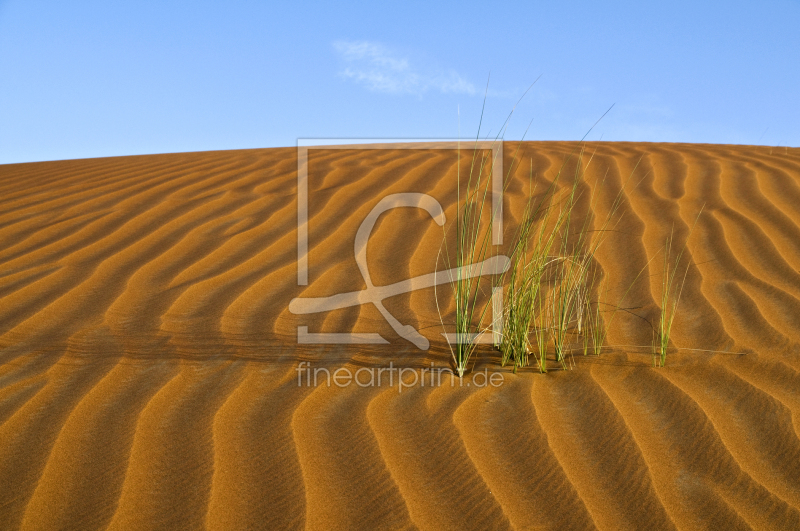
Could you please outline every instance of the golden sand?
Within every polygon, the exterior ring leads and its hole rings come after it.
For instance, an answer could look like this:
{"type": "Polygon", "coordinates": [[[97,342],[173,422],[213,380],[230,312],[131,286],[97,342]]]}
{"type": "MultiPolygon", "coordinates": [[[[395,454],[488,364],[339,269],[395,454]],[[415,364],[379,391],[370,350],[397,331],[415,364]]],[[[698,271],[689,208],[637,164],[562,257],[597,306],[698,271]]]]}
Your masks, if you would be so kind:
{"type": "MultiPolygon", "coordinates": [[[[474,370],[502,371],[503,386],[375,387],[297,386],[297,364],[356,370],[393,364],[408,367],[448,366],[449,353],[443,345],[436,296],[446,305],[446,290],[429,288],[385,299],[386,309],[432,341],[430,350],[420,350],[396,334],[373,305],[296,316],[287,310],[294,297],[321,297],[365,288],[354,257],[353,235],[374,204],[389,193],[414,192],[435,195],[452,221],[456,200],[457,154],[451,150],[316,150],[309,160],[309,286],[297,286],[297,156],[291,148],[124,157],[0,166],[0,526],[4,529],[403,529],[800,529],[800,149],[746,146],[630,143],[587,143],[586,189],[596,193],[595,216],[601,217],[623,185],[622,220],[595,256],[614,294],[630,290],[607,338],[615,347],[597,357],[576,354],[574,370],[515,374],[499,367],[494,350],[479,348],[474,370]],[[691,261],[677,317],[666,368],[654,369],[647,349],[659,311],[658,254],[673,228],[691,261]],[[315,332],[379,333],[388,345],[296,345],[298,325],[315,332]]],[[[367,252],[374,284],[384,285],[432,272],[443,231],[423,212],[400,208],[384,215],[375,226],[367,252]]],[[[504,145],[504,167],[511,170],[505,197],[506,235],[511,234],[527,197],[528,175],[550,180],[578,144],[565,142],[526,142],[512,166],[517,142],[504,145]]]]}

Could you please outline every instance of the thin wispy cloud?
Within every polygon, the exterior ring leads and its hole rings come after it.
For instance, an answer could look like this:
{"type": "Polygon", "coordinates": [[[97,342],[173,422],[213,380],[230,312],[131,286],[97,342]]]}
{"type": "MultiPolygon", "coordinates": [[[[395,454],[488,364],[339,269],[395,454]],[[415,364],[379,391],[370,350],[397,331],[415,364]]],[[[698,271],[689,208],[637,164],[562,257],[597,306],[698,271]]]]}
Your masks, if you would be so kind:
{"type": "Polygon", "coordinates": [[[362,85],[369,90],[393,94],[408,94],[421,95],[429,91],[436,91],[442,93],[456,93],[472,95],[476,93],[476,87],[453,70],[441,71],[421,70],[412,66],[407,58],[399,57],[380,43],[365,41],[337,41],[332,44],[346,65],[340,75],[362,85]]]}

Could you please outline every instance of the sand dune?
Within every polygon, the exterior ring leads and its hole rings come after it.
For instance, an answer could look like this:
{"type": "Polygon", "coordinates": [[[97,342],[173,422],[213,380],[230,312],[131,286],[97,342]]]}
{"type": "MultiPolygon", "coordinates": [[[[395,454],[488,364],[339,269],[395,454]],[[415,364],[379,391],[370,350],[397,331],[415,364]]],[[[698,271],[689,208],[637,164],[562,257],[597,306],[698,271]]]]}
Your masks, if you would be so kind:
{"type": "MultiPolygon", "coordinates": [[[[453,316],[446,286],[416,290],[384,299],[386,311],[427,338],[431,348],[422,351],[397,333],[374,304],[361,304],[322,313],[294,314],[287,308],[294,297],[325,297],[366,288],[354,252],[354,235],[376,202],[390,194],[414,192],[436,197],[451,224],[455,217],[458,173],[469,173],[471,158],[451,149],[313,149],[308,155],[308,285],[297,285],[297,149],[289,148],[126,157],[0,166],[0,526],[4,529],[696,529],[800,529],[800,149],[690,144],[587,143],[579,218],[602,220],[622,192],[621,220],[595,256],[613,297],[623,298],[626,310],[609,326],[608,349],[599,356],[574,355],[574,370],[512,374],[489,346],[479,348],[473,374],[486,369],[503,374],[502,386],[426,385],[383,386],[298,385],[298,362],[324,369],[431,368],[450,364],[436,302],[447,320],[453,316]],[[652,369],[649,350],[660,301],[659,253],[671,232],[686,249],[688,271],[666,368],[652,369]],[[311,334],[380,334],[384,344],[298,344],[299,327],[311,334]]],[[[373,284],[385,286],[446,268],[438,255],[444,234],[425,211],[403,207],[381,215],[368,241],[366,255],[373,284]]],[[[503,217],[506,250],[533,182],[546,185],[566,162],[564,174],[574,174],[576,142],[506,142],[502,148],[507,179],[503,217]]]]}

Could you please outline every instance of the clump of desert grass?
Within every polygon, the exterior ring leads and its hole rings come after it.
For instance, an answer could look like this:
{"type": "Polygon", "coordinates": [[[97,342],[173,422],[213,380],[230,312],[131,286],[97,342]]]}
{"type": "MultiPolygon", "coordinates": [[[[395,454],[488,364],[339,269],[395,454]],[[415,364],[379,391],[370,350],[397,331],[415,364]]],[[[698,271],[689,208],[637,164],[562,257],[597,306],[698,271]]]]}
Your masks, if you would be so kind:
{"type": "Polygon", "coordinates": [[[554,211],[551,204],[557,186],[558,178],[552,181],[544,195],[539,201],[534,201],[535,187],[531,186],[531,191],[510,252],[511,263],[508,273],[508,284],[504,298],[504,311],[502,317],[502,330],[501,339],[498,346],[501,353],[501,365],[513,363],[514,371],[528,364],[529,353],[533,352],[542,371],[546,371],[546,330],[536,330],[535,348],[531,341],[530,333],[536,316],[543,312],[542,284],[546,270],[551,261],[551,251],[559,228],[569,214],[568,210],[562,209],[556,216],[554,221],[555,229],[546,230],[554,211]]]}
{"type": "Polygon", "coordinates": [[[476,275],[467,274],[467,268],[480,267],[489,252],[491,232],[491,220],[485,220],[484,211],[489,193],[489,183],[495,162],[484,155],[477,161],[477,147],[474,152],[469,175],[466,181],[464,193],[465,199],[461,202],[462,186],[460,174],[458,178],[456,224],[456,238],[453,264],[445,242],[445,259],[449,269],[455,268],[455,276],[451,280],[455,306],[455,344],[450,346],[453,363],[458,376],[462,377],[468,368],[470,360],[477,346],[476,339],[481,333],[487,307],[478,308],[481,272],[476,275]]]}
{"type": "MultiPolygon", "coordinates": [[[[582,149],[577,156],[575,175],[559,194],[558,184],[562,179],[563,165],[541,197],[534,201],[535,187],[529,187],[530,194],[511,248],[511,263],[505,288],[502,339],[499,345],[502,365],[512,364],[514,372],[528,365],[532,354],[539,372],[547,372],[548,345],[552,345],[556,363],[566,370],[573,364],[571,338],[577,335],[582,339],[584,354],[589,354],[590,344],[594,352],[600,354],[605,337],[599,300],[592,303],[591,298],[600,275],[594,258],[606,236],[620,220],[618,213],[627,181],[615,198],[606,216],[594,230],[588,213],[597,211],[598,190],[605,184],[605,177],[589,189],[587,214],[581,224],[574,221],[585,183],[584,153],[582,149]]],[[[591,164],[591,156],[585,167],[591,164]]]]}
{"type": "MultiPolygon", "coordinates": [[[[485,96],[469,173],[463,183],[460,169],[461,149],[459,144],[458,153],[457,197],[455,221],[455,249],[448,248],[446,232],[443,239],[443,256],[448,269],[456,271],[450,279],[455,307],[455,343],[448,342],[455,371],[460,378],[465,374],[478,344],[477,339],[490,328],[484,325],[488,305],[479,306],[482,292],[481,280],[484,265],[490,250],[493,221],[499,213],[492,207],[486,217],[487,203],[490,207],[491,183],[494,167],[498,162],[484,153],[478,158],[478,142],[486,104],[485,96]]],[[[493,142],[502,142],[504,133],[517,105],[515,105],[493,142]]],[[[516,151],[502,182],[506,183],[517,159],[516,151]]],[[[517,103],[521,101],[533,86],[535,81],[525,92],[517,103]]],[[[444,328],[441,308],[438,310],[444,328]]]]}
{"type": "Polygon", "coordinates": [[[654,329],[653,354],[653,367],[664,367],[669,349],[672,327],[677,313],[690,264],[687,261],[681,276],[680,271],[681,262],[688,243],[688,238],[697,222],[703,209],[701,208],[680,251],[675,254],[675,241],[674,226],[670,231],[670,235],[665,239],[663,254],[660,313],[657,328],[654,329]]]}
{"type": "MultiPolygon", "coordinates": [[[[628,293],[650,262],[638,274],[617,304],[610,302],[608,283],[594,256],[622,218],[620,211],[627,187],[638,167],[638,161],[600,220],[595,214],[608,174],[590,184],[585,177],[594,155],[587,157],[583,146],[568,156],[555,176],[538,197],[531,164],[527,199],[509,251],[508,269],[495,280],[492,291],[499,290],[503,303],[501,315],[495,315],[492,330],[502,366],[511,365],[515,373],[533,363],[540,372],[547,372],[549,353],[562,370],[574,367],[574,351],[599,355],[606,346],[607,332],[628,293]],[[570,181],[562,176],[569,160],[575,161],[575,172],[570,181]]],[[[449,270],[455,272],[450,281],[455,309],[455,341],[448,341],[456,374],[463,377],[477,348],[478,338],[490,329],[484,323],[489,304],[483,304],[482,269],[491,250],[491,228],[497,212],[493,209],[488,217],[485,213],[490,202],[490,182],[495,162],[485,154],[478,156],[478,136],[468,176],[463,183],[459,163],[454,248],[448,248],[446,233],[443,242],[445,262],[449,270]]],[[[665,242],[661,309],[658,327],[654,327],[653,366],[664,366],[670,342],[670,336],[688,271],[688,264],[681,275],[677,272],[686,246],[673,257],[674,237],[672,232],[665,242]]],[[[517,157],[516,152],[504,180],[504,191],[517,157]]],[[[502,142],[502,134],[493,141],[502,142]]]]}

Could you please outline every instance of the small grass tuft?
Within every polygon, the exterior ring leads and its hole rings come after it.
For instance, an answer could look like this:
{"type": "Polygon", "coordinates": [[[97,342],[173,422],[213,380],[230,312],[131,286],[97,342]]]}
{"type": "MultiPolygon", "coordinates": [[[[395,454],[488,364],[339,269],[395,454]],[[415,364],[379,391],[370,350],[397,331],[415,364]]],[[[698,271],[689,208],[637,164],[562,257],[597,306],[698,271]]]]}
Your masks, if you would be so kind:
{"type": "Polygon", "coordinates": [[[689,236],[693,230],[702,212],[702,207],[689,232],[682,248],[671,261],[671,257],[674,251],[674,225],[665,241],[663,260],[663,268],[661,306],[658,328],[655,332],[653,347],[653,367],[664,367],[669,348],[671,331],[677,311],[690,264],[686,263],[682,277],[677,277],[681,261],[687,245],[689,236]]]}

